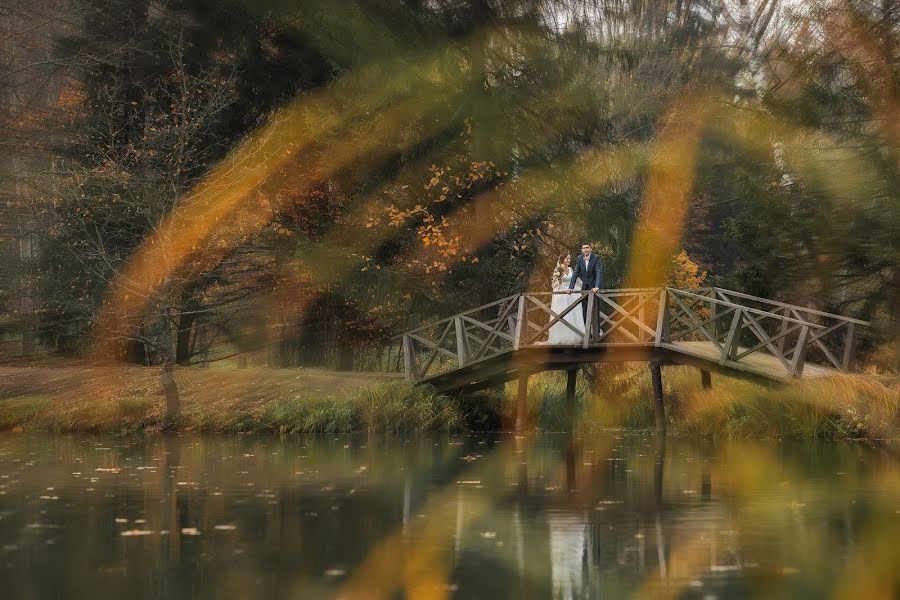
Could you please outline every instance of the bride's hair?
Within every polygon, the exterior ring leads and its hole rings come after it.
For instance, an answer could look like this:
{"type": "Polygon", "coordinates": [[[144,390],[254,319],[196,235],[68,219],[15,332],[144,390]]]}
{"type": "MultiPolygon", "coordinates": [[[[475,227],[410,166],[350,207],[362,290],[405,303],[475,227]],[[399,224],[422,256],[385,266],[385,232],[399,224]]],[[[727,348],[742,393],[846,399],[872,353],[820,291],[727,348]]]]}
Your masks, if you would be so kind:
{"type": "Polygon", "coordinates": [[[570,256],[570,252],[566,252],[561,254],[558,258],[558,266],[562,266],[566,258],[570,256]]]}

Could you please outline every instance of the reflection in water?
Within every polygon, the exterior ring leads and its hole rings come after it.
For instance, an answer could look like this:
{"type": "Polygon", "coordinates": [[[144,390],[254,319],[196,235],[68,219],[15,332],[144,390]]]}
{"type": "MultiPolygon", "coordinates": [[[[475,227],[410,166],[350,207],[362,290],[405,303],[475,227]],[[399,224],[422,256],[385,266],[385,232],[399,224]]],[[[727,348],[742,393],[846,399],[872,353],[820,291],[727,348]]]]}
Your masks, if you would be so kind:
{"type": "Polygon", "coordinates": [[[484,597],[550,598],[649,597],[658,598],[793,597],[828,596],[890,598],[898,591],[895,539],[900,539],[900,470],[895,460],[875,450],[847,444],[698,444],[635,433],[613,432],[590,440],[548,435],[531,438],[473,436],[403,439],[372,436],[280,439],[240,437],[140,438],[0,435],[0,569],[6,597],[177,598],[484,597]]]}
{"type": "Polygon", "coordinates": [[[582,518],[552,514],[547,518],[550,532],[551,567],[553,586],[553,597],[563,599],[584,597],[587,591],[585,578],[591,571],[587,562],[588,550],[588,525],[582,518]]]}

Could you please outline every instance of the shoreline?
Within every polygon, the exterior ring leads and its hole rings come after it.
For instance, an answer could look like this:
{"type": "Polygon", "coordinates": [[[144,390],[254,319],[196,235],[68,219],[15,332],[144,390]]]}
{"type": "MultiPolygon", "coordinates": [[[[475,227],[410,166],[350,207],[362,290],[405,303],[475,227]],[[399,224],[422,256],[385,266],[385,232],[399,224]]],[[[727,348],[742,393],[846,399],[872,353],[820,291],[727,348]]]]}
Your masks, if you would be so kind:
{"type": "MultiPolygon", "coordinates": [[[[504,393],[497,388],[466,397],[443,396],[426,387],[413,387],[400,376],[382,373],[338,372],[307,368],[287,369],[209,369],[176,366],[174,373],[182,408],[174,420],[167,419],[160,367],[97,366],[75,361],[60,361],[47,364],[0,364],[0,431],[73,433],[290,434],[511,432],[514,419],[515,382],[508,383],[504,393]]],[[[856,375],[795,384],[775,389],[719,377],[711,390],[703,390],[696,371],[687,367],[667,367],[665,379],[669,433],[675,436],[702,439],[731,438],[852,440],[887,443],[900,435],[900,378],[856,375]]],[[[648,369],[627,367],[607,371],[579,385],[577,436],[604,431],[653,429],[653,410],[648,369]]],[[[565,410],[565,381],[552,372],[533,376],[528,399],[530,430],[546,432],[560,431],[565,410]]]]}

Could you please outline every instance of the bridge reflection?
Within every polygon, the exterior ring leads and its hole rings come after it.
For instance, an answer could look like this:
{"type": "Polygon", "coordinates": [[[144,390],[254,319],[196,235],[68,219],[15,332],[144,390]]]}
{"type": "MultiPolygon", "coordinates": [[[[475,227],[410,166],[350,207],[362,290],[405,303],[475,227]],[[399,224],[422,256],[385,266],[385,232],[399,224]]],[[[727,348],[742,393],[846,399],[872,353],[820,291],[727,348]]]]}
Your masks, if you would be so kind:
{"type": "Polygon", "coordinates": [[[896,460],[875,450],[855,446],[775,442],[748,444],[691,442],[639,432],[606,431],[588,439],[563,434],[532,437],[468,436],[405,439],[378,436],[307,438],[95,438],[6,436],[0,444],[0,525],[3,563],[19,575],[8,580],[9,597],[51,597],[64,588],[74,596],[120,597],[217,597],[223,594],[275,598],[513,597],[532,598],[823,595],[834,587],[859,585],[860,577],[890,590],[895,572],[880,549],[891,549],[898,533],[895,513],[900,487],[896,460]]]}

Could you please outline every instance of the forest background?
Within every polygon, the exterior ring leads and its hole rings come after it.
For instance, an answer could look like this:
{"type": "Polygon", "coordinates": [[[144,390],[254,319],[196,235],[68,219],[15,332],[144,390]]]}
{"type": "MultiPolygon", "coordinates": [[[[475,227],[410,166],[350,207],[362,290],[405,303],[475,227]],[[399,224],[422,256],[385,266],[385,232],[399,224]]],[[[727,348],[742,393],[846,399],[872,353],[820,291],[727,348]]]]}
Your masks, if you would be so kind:
{"type": "Polygon", "coordinates": [[[711,284],[873,321],[860,340],[861,362],[874,371],[897,370],[900,310],[898,144],[900,140],[898,9],[894,2],[741,0],[467,0],[353,2],[348,0],[8,0],[0,9],[0,347],[2,357],[78,356],[139,364],[311,366],[358,370],[384,370],[395,335],[409,326],[528,289],[546,290],[558,255],[589,240],[603,256],[607,287],[670,284],[687,287],[711,284]]]}

